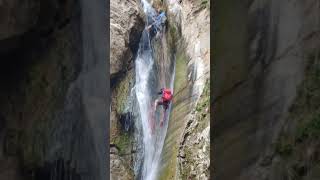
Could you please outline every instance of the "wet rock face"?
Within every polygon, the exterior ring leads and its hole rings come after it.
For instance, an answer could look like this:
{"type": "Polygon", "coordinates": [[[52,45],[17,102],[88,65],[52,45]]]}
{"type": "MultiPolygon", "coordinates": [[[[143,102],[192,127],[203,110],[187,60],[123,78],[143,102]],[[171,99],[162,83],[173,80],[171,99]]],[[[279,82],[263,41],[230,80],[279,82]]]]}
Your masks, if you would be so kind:
{"type": "Polygon", "coordinates": [[[133,165],[132,140],[134,128],[134,123],[132,120],[132,112],[124,112],[125,107],[131,90],[134,76],[132,68],[134,65],[133,61],[135,57],[134,57],[138,49],[140,39],[144,26],[143,13],[139,6],[139,1],[135,0],[117,0],[113,1],[110,1],[110,67],[111,83],[111,91],[112,95],[111,100],[111,105],[110,128],[111,126],[110,139],[111,146],[110,153],[110,170],[112,179],[133,179],[134,175],[132,170],[133,165]]]}
{"type": "Polygon", "coordinates": [[[210,164],[210,154],[209,156],[210,148],[210,127],[209,100],[210,98],[209,81],[207,81],[204,91],[200,98],[196,107],[191,114],[183,133],[183,137],[180,143],[179,150],[178,158],[178,162],[179,168],[178,168],[180,179],[210,179],[210,170],[209,172],[210,164]]]}
{"type": "Polygon", "coordinates": [[[121,73],[126,71],[132,64],[135,52],[137,51],[141,33],[144,27],[144,23],[141,10],[139,6],[138,1],[134,0],[116,0],[110,2],[110,35],[111,39],[110,46],[110,69],[111,79],[112,79],[121,73]]]}
{"type": "Polygon", "coordinates": [[[216,16],[217,28],[214,33],[215,38],[214,45],[215,49],[213,77],[214,85],[214,118],[216,122],[214,126],[215,146],[212,156],[215,160],[215,169],[213,173],[215,179],[277,179],[280,171],[285,171],[277,168],[278,161],[275,157],[274,145],[279,137],[286,121],[289,109],[295,99],[297,90],[303,79],[308,54],[319,45],[319,34],[315,33],[315,29],[319,29],[319,23],[317,19],[320,13],[316,10],[319,6],[318,1],[262,1],[254,0],[247,4],[229,0],[229,1],[216,1],[216,16]]]}
{"type": "Polygon", "coordinates": [[[210,162],[209,155],[209,134],[210,130],[209,125],[209,102],[202,104],[202,108],[201,113],[196,111],[197,103],[209,97],[209,93],[200,97],[204,88],[205,83],[209,76],[210,45],[209,41],[210,37],[209,21],[210,21],[208,9],[199,5],[200,1],[182,1],[173,0],[167,1],[168,15],[168,49],[176,49],[174,56],[176,57],[176,67],[174,89],[174,100],[167,132],[165,143],[163,148],[162,167],[160,175],[160,179],[210,179],[209,172],[209,166],[210,162]]]}
{"type": "Polygon", "coordinates": [[[134,125],[134,119],[131,108],[127,111],[125,111],[125,107],[126,107],[132,86],[133,74],[133,70],[126,72],[123,79],[117,81],[117,83],[114,88],[112,88],[111,110],[110,123],[110,177],[113,179],[118,179],[120,178],[124,180],[129,179],[133,179],[134,176],[132,166],[133,168],[133,159],[132,161],[134,155],[132,151],[135,145],[133,141],[134,125]]]}
{"type": "Polygon", "coordinates": [[[168,1],[168,12],[171,25],[176,24],[178,30],[181,34],[181,38],[185,43],[185,49],[186,53],[189,57],[188,67],[191,72],[188,76],[189,80],[194,81],[193,89],[193,93],[197,94],[198,97],[201,94],[206,80],[209,76],[210,64],[210,20],[209,5],[209,1],[196,1],[186,0],[182,1],[176,0],[168,1]]]}

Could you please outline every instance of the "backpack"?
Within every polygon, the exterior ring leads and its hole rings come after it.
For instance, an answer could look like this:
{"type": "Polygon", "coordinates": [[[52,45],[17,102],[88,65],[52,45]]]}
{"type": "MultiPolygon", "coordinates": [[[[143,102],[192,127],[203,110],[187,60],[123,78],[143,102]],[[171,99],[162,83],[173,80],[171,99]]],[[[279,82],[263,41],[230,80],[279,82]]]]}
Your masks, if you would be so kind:
{"type": "Polygon", "coordinates": [[[171,100],[173,96],[170,89],[163,89],[163,94],[162,95],[163,101],[170,101],[171,100]]]}

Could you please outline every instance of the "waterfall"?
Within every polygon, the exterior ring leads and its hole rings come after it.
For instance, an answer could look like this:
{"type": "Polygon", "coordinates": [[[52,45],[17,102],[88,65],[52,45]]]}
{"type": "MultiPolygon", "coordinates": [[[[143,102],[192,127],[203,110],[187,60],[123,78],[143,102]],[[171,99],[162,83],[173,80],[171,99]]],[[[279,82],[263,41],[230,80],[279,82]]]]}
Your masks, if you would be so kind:
{"type": "MultiPolygon", "coordinates": [[[[161,128],[159,122],[162,114],[163,116],[163,109],[160,105],[154,113],[152,106],[156,97],[157,99],[156,93],[159,89],[158,88],[165,85],[159,83],[160,81],[158,76],[157,70],[164,67],[155,67],[159,66],[155,61],[154,56],[153,45],[148,32],[144,30],[141,37],[137,56],[135,62],[135,84],[134,89],[138,108],[137,109],[136,129],[140,132],[135,135],[140,136],[141,146],[143,150],[140,159],[141,162],[136,163],[136,167],[137,165],[141,166],[134,169],[139,169],[139,174],[138,179],[147,180],[153,180],[157,179],[158,169],[162,150],[166,134],[171,108],[171,104],[170,104],[165,122],[161,128]],[[155,125],[155,131],[152,133],[151,127],[152,121],[155,125]]],[[[156,12],[146,0],[141,1],[145,13],[147,17],[146,27],[149,23],[151,18],[156,12]]],[[[164,80],[170,87],[173,91],[174,71],[174,67],[169,69],[171,75],[168,79],[165,75],[164,80]]],[[[166,41],[160,41],[161,44],[166,41]]],[[[175,63],[170,63],[171,65],[175,63]]]]}

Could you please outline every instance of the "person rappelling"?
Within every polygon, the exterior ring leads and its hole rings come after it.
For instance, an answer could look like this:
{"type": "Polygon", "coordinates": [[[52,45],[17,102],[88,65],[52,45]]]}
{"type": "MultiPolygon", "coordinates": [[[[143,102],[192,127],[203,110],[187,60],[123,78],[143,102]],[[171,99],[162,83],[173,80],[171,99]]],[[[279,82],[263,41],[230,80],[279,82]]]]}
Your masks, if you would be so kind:
{"type": "Polygon", "coordinates": [[[162,105],[164,110],[164,117],[160,122],[160,126],[162,126],[164,121],[165,121],[167,111],[170,104],[172,100],[173,96],[171,90],[166,88],[162,88],[161,88],[159,93],[158,91],[158,95],[161,95],[161,98],[160,99],[156,99],[154,105],[154,112],[156,112],[157,108],[157,106],[162,105]]]}
{"type": "Polygon", "coordinates": [[[156,33],[156,38],[158,38],[163,30],[163,28],[165,25],[166,20],[166,16],[164,11],[160,9],[157,13],[157,16],[156,17],[152,17],[153,21],[153,23],[146,27],[146,29],[149,33],[150,32],[150,28],[153,33],[156,33]]]}

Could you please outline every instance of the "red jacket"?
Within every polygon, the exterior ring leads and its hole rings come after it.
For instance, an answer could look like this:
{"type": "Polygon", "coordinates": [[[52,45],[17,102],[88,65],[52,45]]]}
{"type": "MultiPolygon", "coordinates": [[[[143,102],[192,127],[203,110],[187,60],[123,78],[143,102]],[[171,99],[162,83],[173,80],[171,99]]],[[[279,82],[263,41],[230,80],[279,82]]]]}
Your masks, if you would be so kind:
{"type": "Polygon", "coordinates": [[[169,89],[162,89],[162,97],[163,101],[167,101],[167,102],[172,100],[173,96],[171,90],[169,89]]]}

